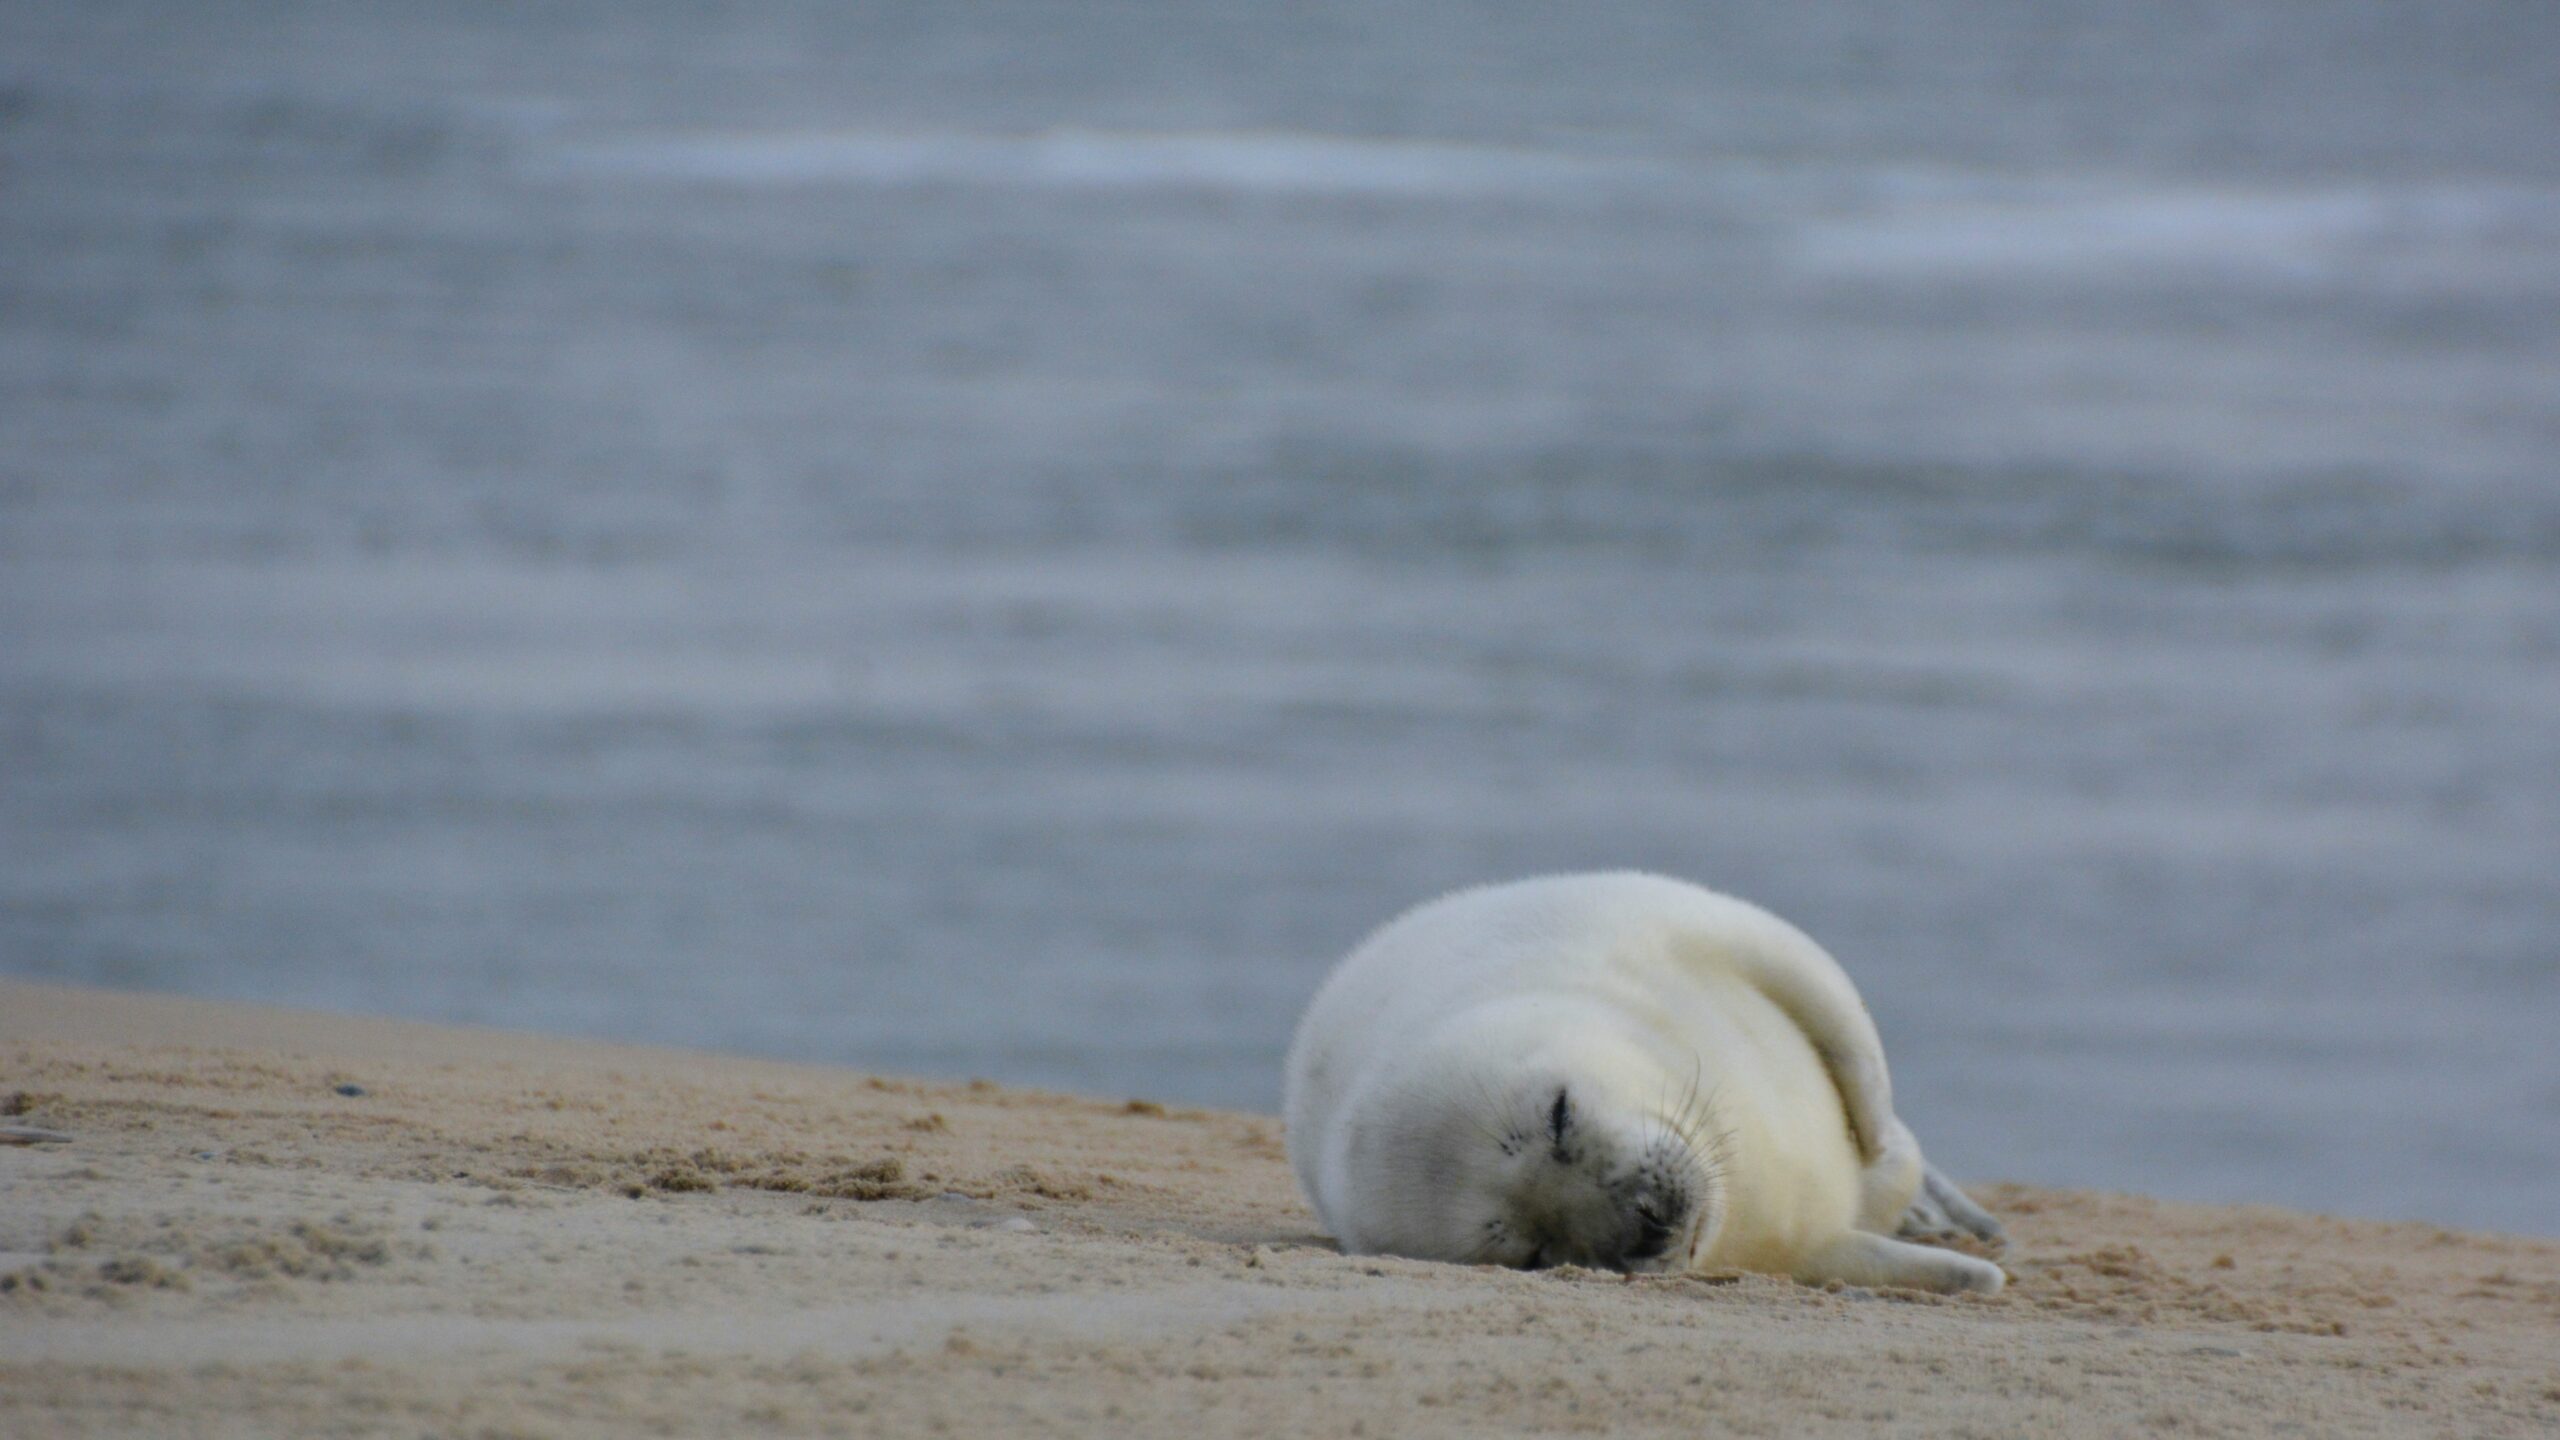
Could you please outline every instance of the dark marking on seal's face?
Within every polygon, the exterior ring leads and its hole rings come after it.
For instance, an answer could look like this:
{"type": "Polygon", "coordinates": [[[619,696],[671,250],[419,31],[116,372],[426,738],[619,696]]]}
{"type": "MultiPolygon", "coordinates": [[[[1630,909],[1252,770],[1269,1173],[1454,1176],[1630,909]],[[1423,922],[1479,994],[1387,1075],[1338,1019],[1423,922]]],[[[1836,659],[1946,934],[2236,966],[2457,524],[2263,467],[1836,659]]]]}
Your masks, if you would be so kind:
{"type": "Polygon", "coordinates": [[[1556,1161],[1561,1164],[1571,1162],[1565,1147],[1566,1136],[1572,1119],[1567,1087],[1558,1087],[1547,1118],[1549,1134],[1556,1161]]]}

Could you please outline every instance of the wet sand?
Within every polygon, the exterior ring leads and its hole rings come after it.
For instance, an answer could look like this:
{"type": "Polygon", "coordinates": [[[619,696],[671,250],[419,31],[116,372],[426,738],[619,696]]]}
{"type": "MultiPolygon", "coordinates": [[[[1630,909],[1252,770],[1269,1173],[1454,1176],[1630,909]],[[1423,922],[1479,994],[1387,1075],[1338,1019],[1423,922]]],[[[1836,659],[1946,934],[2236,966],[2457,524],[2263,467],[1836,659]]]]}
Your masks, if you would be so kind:
{"type": "Polygon", "coordinates": [[[0,1230],[0,1435],[1112,1434],[1917,1434],[2546,1435],[2560,1429],[2560,1242],[1999,1183],[1975,1187],[2011,1226],[2010,1290],[1993,1300],[1814,1290],[1775,1279],[1506,1272],[1336,1254],[1293,1189],[1276,1118],[461,1029],[0,981],[1,1109],[0,1230]]]}

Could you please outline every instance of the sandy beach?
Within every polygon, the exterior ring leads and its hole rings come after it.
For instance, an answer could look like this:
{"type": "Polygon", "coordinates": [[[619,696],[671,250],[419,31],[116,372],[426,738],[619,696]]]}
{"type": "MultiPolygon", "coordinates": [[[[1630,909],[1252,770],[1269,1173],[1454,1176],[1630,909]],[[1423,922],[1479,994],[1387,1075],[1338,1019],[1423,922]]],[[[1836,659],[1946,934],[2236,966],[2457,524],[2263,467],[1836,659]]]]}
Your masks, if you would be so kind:
{"type": "Polygon", "coordinates": [[[1976,1189],[2011,1225],[2008,1292],[1987,1301],[1810,1289],[1775,1279],[1510,1272],[1341,1256],[1317,1231],[1288,1174],[1278,1119],[676,1052],[20,983],[0,983],[0,1315],[0,1435],[47,1435],[1371,1434],[2548,1435],[2560,1429],[2560,1242],[1994,1183],[1976,1189]]]}

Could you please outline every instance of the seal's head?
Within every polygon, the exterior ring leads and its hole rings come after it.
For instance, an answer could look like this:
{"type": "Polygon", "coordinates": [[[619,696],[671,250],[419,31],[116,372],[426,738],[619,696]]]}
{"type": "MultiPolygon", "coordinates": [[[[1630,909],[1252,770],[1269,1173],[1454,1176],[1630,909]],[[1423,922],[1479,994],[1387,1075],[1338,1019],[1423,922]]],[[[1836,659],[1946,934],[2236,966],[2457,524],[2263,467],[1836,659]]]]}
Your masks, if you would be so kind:
{"type": "Polygon", "coordinates": [[[1567,1052],[1528,1056],[1485,1045],[1478,1035],[1463,1045],[1470,1056],[1511,1061],[1487,1066],[1451,1065],[1447,1053],[1362,1097],[1335,1175],[1357,1177],[1358,1194],[1328,1208],[1364,1222],[1339,1238],[1347,1250],[1534,1269],[1566,1264],[1630,1272],[1680,1269],[1711,1238],[1720,1215],[1719,1135],[1699,1094],[1633,1083],[1633,1068],[1567,1052]]]}
{"type": "Polygon", "coordinates": [[[1701,1153],[1672,1115],[1632,1111],[1602,1083],[1577,1086],[1569,1076],[1558,1075],[1526,1088],[1500,1107],[1506,1122],[1492,1139],[1501,1160],[1484,1197],[1474,1260],[1532,1269],[1561,1264],[1632,1272],[1680,1268],[1694,1250],[1712,1214],[1713,1152],[1701,1153]]]}

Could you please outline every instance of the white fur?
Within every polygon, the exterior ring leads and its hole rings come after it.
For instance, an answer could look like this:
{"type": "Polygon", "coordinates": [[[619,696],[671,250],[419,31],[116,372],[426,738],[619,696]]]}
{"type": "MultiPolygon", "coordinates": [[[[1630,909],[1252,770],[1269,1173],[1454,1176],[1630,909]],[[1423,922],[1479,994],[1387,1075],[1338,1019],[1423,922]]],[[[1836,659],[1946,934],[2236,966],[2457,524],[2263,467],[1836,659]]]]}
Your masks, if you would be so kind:
{"type": "Polygon", "coordinates": [[[1414,909],[1371,936],[1336,968],[1303,1016],[1287,1062],[1285,1115],[1291,1162],[1319,1216],[1348,1252],[1536,1264],[1560,1259],[1636,1268],[1751,1269],[1822,1281],[1990,1292],[2002,1276],[1988,1261],[1890,1238],[1920,1197],[1925,1169],[1916,1141],[1894,1115],[1881,1040],[1838,964],[1798,929],[1751,904],[1661,876],[1624,873],[1549,877],[1463,891],[1414,909]],[[1628,1225],[1686,1202],[1663,1253],[1628,1260],[1628,1225]]]}

